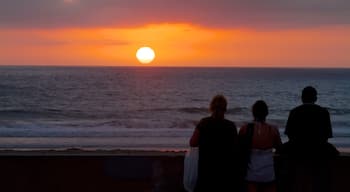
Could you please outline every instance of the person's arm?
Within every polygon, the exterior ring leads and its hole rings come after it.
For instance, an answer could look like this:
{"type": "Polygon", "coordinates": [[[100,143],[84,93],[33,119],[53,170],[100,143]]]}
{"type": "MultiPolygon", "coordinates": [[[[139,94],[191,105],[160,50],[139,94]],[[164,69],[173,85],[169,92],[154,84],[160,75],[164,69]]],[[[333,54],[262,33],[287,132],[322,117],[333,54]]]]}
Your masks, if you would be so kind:
{"type": "Polygon", "coordinates": [[[240,150],[243,146],[244,147],[245,138],[247,129],[247,125],[243,125],[239,130],[238,135],[238,146],[240,150]]]}
{"type": "Polygon", "coordinates": [[[235,147],[239,146],[238,145],[238,135],[237,128],[235,124],[233,124],[232,128],[234,139],[235,137],[234,142],[235,147]]]}
{"type": "Polygon", "coordinates": [[[274,139],[273,145],[275,146],[272,146],[276,149],[278,149],[282,144],[282,143],[279,131],[277,127],[274,127],[274,133],[275,131],[274,136],[273,140],[274,139]]]}
{"type": "Polygon", "coordinates": [[[330,117],[330,115],[328,111],[328,110],[325,109],[325,123],[326,133],[325,137],[326,136],[325,140],[328,140],[328,138],[332,138],[333,137],[332,128],[330,117]]]}
{"type": "Polygon", "coordinates": [[[247,126],[248,125],[243,125],[239,130],[238,136],[241,137],[245,135],[246,134],[247,126]]]}
{"type": "Polygon", "coordinates": [[[289,115],[288,118],[284,134],[288,136],[289,140],[293,138],[293,132],[295,120],[294,121],[295,117],[294,119],[294,114],[293,110],[292,110],[289,115]]]}
{"type": "Polygon", "coordinates": [[[237,129],[236,125],[232,122],[230,125],[230,133],[229,131],[230,137],[231,138],[228,142],[234,154],[235,153],[236,153],[238,149],[238,138],[239,140],[238,136],[237,129]]]}
{"type": "Polygon", "coordinates": [[[197,128],[195,128],[195,131],[194,131],[192,136],[190,140],[190,146],[193,147],[198,147],[199,145],[199,129],[197,128]]]}

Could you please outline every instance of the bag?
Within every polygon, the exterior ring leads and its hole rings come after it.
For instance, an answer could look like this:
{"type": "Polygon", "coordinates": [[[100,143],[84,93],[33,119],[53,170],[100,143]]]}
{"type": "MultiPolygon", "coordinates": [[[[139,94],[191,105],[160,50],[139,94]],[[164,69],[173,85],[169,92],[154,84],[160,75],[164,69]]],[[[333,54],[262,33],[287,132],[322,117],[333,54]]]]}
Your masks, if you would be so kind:
{"type": "Polygon", "coordinates": [[[247,126],[247,130],[246,134],[241,136],[239,139],[239,155],[240,163],[239,161],[240,173],[240,178],[243,179],[245,178],[247,171],[248,165],[250,161],[251,150],[252,140],[254,132],[254,123],[249,123],[247,126]]]}
{"type": "Polygon", "coordinates": [[[188,152],[187,150],[184,160],[184,175],[183,180],[184,188],[189,192],[193,192],[195,188],[197,180],[198,172],[198,148],[193,148],[192,146],[188,152]]]}

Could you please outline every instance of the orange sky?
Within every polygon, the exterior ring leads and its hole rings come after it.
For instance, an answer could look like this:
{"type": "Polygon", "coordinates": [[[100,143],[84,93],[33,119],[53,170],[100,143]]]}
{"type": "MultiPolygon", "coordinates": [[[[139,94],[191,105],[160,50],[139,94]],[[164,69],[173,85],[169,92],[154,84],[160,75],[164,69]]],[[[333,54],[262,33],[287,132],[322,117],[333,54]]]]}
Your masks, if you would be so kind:
{"type": "Polygon", "coordinates": [[[314,27],[307,28],[259,31],[246,28],[219,28],[201,27],[188,24],[154,24],[137,27],[107,28],[102,27],[78,29],[67,28],[49,29],[0,29],[0,64],[5,65],[86,65],[137,66],[142,65],[135,59],[135,53],[138,48],[145,45],[152,47],[156,53],[156,58],[154,62],[147,65],[156,66],[248,66],[271,67],[275,66],[282,67],[350,67],[350,26],[314,27]]]}
{"type": "Polygon", "coordinates": [[[315,1],[295,0],[291,1],[271,0],[266,1],[258,0],[156,0],[149,1],[139,0],[35,0],[26,1],[0,0],[0,65],[62,65],[71,66],[75,65],[104,66],[212,66],[273,67],[350,67],[350,1],[336,0],[319,0],[315,1]],[[153,62],[147,65],[139,63],[135,56],[137,49],[143,46],[150,46],[156,51],[156,58],[153,62]]]}

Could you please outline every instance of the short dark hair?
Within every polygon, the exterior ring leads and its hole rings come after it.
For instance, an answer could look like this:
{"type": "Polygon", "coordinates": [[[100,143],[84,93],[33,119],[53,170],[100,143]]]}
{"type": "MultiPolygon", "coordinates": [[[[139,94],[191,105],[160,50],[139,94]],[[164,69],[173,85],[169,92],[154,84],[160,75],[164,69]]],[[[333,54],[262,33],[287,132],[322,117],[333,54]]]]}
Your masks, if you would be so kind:
{"type": "Polygon", "coordinates": [[[311,86],[309,86],[305,87],[302,91],[302,102],[305,103],[313,103],[317,101],[317,92],[315,88],[311,86]]]}
{"type": "Polygon", "coordinates": [[[268,107],[264,100],[259,100],[257,101],[256,101],[252,107],[252,112],[254,117],[256,121],[265,121],[266,117],[267,116],[269,112],[268,111],[268,107]]]}

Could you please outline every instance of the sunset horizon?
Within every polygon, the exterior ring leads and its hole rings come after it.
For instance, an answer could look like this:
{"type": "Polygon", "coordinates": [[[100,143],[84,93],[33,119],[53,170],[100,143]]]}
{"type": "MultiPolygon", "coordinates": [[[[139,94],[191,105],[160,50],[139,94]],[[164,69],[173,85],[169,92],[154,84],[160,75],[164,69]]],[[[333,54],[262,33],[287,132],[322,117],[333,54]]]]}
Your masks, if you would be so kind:
{"type": "Polygon", "coordinates": [[[220,69],[221,68],[226,69],[224,68],[230,69],[228,68],[237,69],[304,69],[306,70],[311,69],[309,70],[316,69],[326,69],[324,70],[331,69],[329,70],[336,69],[334,70],[341,69],[346,69],[346,70],[350,69],[350,67],[346,66],[257,66],[259,65],[242,66],[216,65],[199,66],[193,65],[194,66],[188,65],[157,65],[147,64],[137,63],[139,64],[132,65],[100,64],[92,64],[88,65],[80,64],[73,64],[75,65],[66,64],[58,65],[60,64],[55,65],[49,64],[10,64],[1,64],[0,67],[9,68],[14,67],[12,68],[29,67],[38,68],[42,67],[57,68],[63,67],[61,68],[72,68],[76,67],[85,68],[151,68],[187,68],[189,69],[194,68],[192,69],[201,68],[208,68],[208,69],[212,68],[216,68],[220,69]]]}
{"type": "Polygon", "coordinates": [[[79,66],[137,66],[222,67],[260,67],[325,68],[350,68],[350,57],[348,53],[350,49],[350,25],[349,21],[350,15],[346,11],[346,7],[350,8],[350,3],[339,1],[332,3],[323,0],[312,2],[295,1],[284,4],[274,0],[263,3],[256,1],[248,2],[219,0],[213,4],[209,1],[176,1],[170,0],[166,3],[159,0],[149,3],[138,0],[117,2],[108,0],[99,1],[85,0],[53,0],[49,1],[35,0],[31,3],[6,0],[0,4],[0,10],[4,16],[0,20],[0,65],[79,66]],[[151,63],[145,64],[140,63],[135,56],[137,50],[144,46],[148,46],[155,50],[156,58],[151,63]]]}

